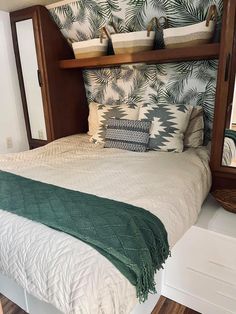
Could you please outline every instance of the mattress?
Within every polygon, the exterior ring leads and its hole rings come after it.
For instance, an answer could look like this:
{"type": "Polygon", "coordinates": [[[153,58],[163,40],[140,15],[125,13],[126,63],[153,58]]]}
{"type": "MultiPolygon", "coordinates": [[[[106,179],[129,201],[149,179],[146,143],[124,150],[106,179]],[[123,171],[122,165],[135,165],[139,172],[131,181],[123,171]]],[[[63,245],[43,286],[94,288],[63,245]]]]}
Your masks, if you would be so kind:
{"type": "Polygon", "coordinates": [[[230,166],[233,161],[236,157],[236,147],[233,139],[226,137],[225,138],[224,143],[224,147],[222,159],[222,165],[226,166],[230,166]]]}
{"type": "MultiPolygon", "coordinates": [[[[182,153],[153,152],[139,153],[115,149],[105,149],[100,146],[89,143],[88,135],[75,135],[55,141],[43,147],[34,150],[16,154],[0,155],[0,169],[33,179],[71,189],[93,194],[145,208],[160,218],[166,228],[171,248],[191,225],[195,223],[201,208],[202,203],[209,191],[211,183],[211,178],[209,166],[209,153],[205,148],[189,149],[182,153]]],[[[95,313],[99,314],[130,313],[137,302],[135,287],[104,257],[91,247],[77,239],[63,233],[7,212],[0,210],[0,273],[13,279],[29,293],[41,300],[52,304],[64,313],[95,313]]]]}

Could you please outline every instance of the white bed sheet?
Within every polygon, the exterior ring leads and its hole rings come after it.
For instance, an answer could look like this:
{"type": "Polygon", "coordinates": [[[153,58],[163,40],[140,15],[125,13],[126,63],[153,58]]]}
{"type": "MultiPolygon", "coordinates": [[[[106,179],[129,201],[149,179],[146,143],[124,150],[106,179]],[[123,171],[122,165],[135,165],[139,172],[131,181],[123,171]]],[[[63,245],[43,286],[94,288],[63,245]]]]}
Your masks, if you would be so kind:
{"type": "MultiPolygon", "coordinates": [[[[58,140],[44,147],[31,151],[16,154],[0,155],[0,169],[44,182],[121,201],[145,208],[160,218],[164,224],[168,233],[169,241],[171,248],[188,228],[195,223],[203,201],[208,193],[211,185],[211,178],[209,166],[209,153],[205,148],[189,149],[182,153],[171,153],[159,152],[137,153],[114,149],[104,149],[89,142],[87,135],[77,135],[58,140]]],[[[129,313],[137,302],[135,295],[135,289],[121,273],[104,257],[91,247],[75,238],[10,213],[0,210],[0,272],[8,277],[13,279],[30,293],[39,299],[52,304],[64,313],[102,314],[123,313],[129,313]]]]}

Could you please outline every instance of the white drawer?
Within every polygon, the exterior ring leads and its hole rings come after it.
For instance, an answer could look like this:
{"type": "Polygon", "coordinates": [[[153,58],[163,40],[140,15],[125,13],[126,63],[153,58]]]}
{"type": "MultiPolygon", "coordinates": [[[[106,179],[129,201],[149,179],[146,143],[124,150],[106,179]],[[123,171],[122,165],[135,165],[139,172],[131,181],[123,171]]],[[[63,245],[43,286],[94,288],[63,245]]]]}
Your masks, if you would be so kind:
{"type": "Polygon", "coordinates": [[[192,227],[176,245],[172,252],[172,256],[166,264],[163,287],[167,287],[163,289],[167,291],[169,286],[181,292],[218,307],[220,313],[224,314],[229,313],[236,314],[236,239],[194,226],[192,227]]]}

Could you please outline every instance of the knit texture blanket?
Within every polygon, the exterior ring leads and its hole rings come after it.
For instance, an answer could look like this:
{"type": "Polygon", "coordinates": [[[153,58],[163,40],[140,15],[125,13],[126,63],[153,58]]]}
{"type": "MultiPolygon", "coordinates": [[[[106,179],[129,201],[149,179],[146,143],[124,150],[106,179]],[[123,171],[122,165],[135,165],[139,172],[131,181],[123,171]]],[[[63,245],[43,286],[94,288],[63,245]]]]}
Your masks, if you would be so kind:
{"type": "Polygon", "coordinates": [[[225,137],[231,138],[234,142],[236,146],[236,131],[230,129],[226,129],[225,132],[225,137]]]}
{"type": "Polygon", "coordinates": [[[98,251],[117,267],[122,274],[136,287],[137,295],[140,301],[146,301],[149,292],[155,292],[154,272],[161,268],[169,253],[169,247],[167,237],[167,233],[163,224],[158,218],[149,212],[141,208],[124,203],[84,193],[63,188],[29,179],[6,172],[0,171],[0,209],[7,211],[26,218],[43,224],[54,229],[64,232],[81,240],[88,244],[98,251]]]}

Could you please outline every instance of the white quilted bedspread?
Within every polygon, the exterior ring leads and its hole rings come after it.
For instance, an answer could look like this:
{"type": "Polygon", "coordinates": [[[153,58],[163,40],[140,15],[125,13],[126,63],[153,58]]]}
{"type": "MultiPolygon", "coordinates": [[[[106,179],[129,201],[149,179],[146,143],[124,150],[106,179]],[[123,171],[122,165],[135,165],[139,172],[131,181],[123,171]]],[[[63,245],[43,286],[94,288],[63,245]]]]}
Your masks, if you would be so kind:
{"type": "MultiPolygon", "coordinates": [[[[205,149],[190,149],[183,153],[171,153],[159,152],[137,153],[113,149],[104,149],[88,142],[88,135],[81,136],[77,135],[58,140],[44,147],[31,151],[16,154],[0,155],[0,169],[18,174],[30,178],[64,187],[121,201],[145,208],[160,218],[167,230],[171,247],[196,220],[202,204],[210,188],[211,178],[208,163],[209,156],[205,149]]],[[[31,294],[42,300],[52,304],[64,313],[101,314],[115,314],[129,313],[137,301],[135,295],[135,289],[121,273],[104,257],[91,247],[72,237],[39,224],[4,211],[0,210],[0,273],[12,278],[31,294]]]]}

